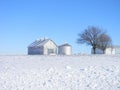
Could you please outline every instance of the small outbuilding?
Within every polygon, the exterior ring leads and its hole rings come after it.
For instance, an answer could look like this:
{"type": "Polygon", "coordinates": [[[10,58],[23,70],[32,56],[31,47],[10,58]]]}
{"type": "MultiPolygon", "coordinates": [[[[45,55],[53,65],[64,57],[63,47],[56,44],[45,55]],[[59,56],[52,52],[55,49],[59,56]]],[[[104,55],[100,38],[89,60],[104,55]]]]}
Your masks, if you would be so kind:
{"type": "Polygon", "coordinates": [[[72,53],[72,46],[67,43],[64,44],[59,46],[58,47],[58,54],[61,55],[71,55],[72,53]]]}
{"type": "Polygon", "coordinates": [[[28,55],[56,55],[57,53],[57,45],[54,43],[56,42],[54,42],[50,39],[39,39],[37,40],[36,40],[28,46],[28,55]]]}
{"type": "Polygon", "coordinates": [[[115,55],[120,54],[120,46],[112,46],[107,48],[106,47],[105,54],[111,54],[115,55]]]}
{"type": "MultiPolygon", "coordinates": [[[[115,55],[120,54],[120,46],[109,46],[111,47],[107,47],[105,50],[105,53],[100,49],[97,48],[96,50],[96,54],[104,54],[115,55]]],[[[91,49],[91,53],[93,54],[93,49],[91,49]]]]}

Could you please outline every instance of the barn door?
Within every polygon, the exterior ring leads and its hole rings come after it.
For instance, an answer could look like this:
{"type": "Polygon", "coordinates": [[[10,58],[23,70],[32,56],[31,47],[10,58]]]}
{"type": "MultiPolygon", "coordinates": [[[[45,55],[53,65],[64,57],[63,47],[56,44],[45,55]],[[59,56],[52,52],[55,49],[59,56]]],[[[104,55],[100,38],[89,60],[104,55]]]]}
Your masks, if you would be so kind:
{"type": "Polygon", "coordinates": [[[54,49],[48,49],[47,52],[48,50],[48,55],[54,54],[54,52],[55,54],[54,49]]]}

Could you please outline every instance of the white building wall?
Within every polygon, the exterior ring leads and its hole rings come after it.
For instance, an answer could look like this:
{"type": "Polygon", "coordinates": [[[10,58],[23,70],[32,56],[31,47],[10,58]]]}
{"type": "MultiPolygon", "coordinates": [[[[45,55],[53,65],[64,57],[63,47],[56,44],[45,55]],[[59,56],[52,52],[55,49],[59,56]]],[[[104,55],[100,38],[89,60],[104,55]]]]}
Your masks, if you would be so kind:
{"type": "Polygon", "coordinates": [[[49,55],[48,50],[49,49],[53,49],[53,53],[50,54],[55,54],[56,56],[57,52],[57,46],[55,45],[56,44],[51,41],[48,41],[44,46],[44,55],[49,55]]]}
{"type": "Polygon", "coordinates": [[[116,50],[114,49],[116,48],[106,48],[105,53],[106,54],[113,54],[114,55],[116,50]]]}
{"type": "MultiPolygon", "coordinates": [[[[111,55],[112,53],[112,55],[119,54],[120,54],[120,47],[113,47],[115,46],[107,48],[106,47],[105,54],[111,55]]],[[[99,49],[96,49],[96,54],[103,54],[103,51],[99,49]]],[[[91,53],[93,54],[93,49],[91,49],[91,53]]]]}
{"type": "Polygon", "coordinates": [[[117,48],[115,52],[116,54],[120,54],[120,47],[118,48],[117,48]]]}

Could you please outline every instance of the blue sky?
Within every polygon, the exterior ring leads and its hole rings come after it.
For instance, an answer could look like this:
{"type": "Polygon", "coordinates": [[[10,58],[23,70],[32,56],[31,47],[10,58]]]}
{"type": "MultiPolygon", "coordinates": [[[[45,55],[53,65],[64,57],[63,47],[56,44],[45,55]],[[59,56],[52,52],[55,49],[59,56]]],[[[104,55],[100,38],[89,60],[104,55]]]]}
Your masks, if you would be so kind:
{"type": "Polygon", "coordinates": [[[46,37],[50,38],[55,41],[57,45],[63,44],[63,43],[67,42],[72,45],[73,49],[73,53],[80,53],[78,52],[90,53],[90,47],[89,47],[85,45],[80,45],[76,44],[76,39],[78,38],[78,34],[89,26],[97,26],[106,30],[107,30],[107,32],[111,37],[113,41],[113,44],[118,45],[120,45],[120,1],[118,0],[0,0],[0,54],[27,54],[27,46],[37,38],[46,37]]]}

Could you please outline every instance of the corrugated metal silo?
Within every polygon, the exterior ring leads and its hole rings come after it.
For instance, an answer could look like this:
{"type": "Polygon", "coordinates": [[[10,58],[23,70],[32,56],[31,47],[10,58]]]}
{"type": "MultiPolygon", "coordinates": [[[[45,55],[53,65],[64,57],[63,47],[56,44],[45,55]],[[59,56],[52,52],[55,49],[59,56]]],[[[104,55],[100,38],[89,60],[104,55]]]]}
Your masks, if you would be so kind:
{"type": "Polygon", "coordinates": [[[61,55],[71,55],[72,53],[72,46],[67,43],[64,44],[59,46],[58,49],[58,54],[61,55]]]}

